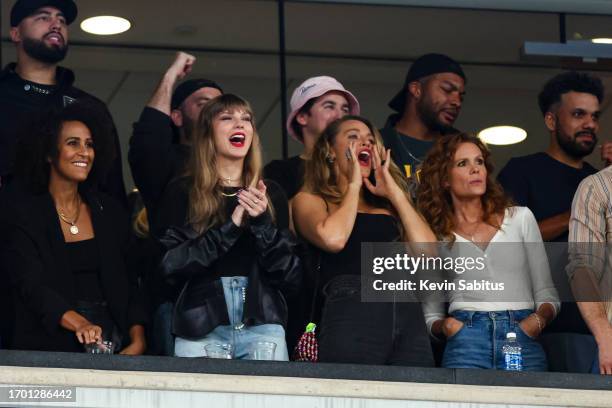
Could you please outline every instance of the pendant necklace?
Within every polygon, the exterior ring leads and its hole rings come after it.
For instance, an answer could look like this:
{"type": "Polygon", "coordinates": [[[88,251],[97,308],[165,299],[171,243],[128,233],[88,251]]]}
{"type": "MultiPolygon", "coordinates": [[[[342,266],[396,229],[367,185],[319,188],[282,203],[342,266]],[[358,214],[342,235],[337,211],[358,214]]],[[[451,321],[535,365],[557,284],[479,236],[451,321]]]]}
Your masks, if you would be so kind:
{"type": "MultiPolygon", "coordinates": [[[[231,185],[232,181],[236,181],[230,177],[228,177],[220,176],[219,179],[226,184],[227,184],[227,187],[232,187],[231,185]]],[[[221,195],[225,197],[233,197],[237,195],[238,193],[238,191],[237,191],[233,193],[226,193],[222,191],[221,190],[221,195]]]]}
{"type": "Polygon", "coordinates": [[[77,208],[76,215],[72,221],[71,221],[58,206],[57,210],[58,214],[61,220],[70,225],[70,226],[69,230],[72,235],[76,235],[79,233],[79,229],[77,225],[75,224],[79,221],[78,220],[80,213],[80,200],[78,195],[77,198],[77,208]]]}

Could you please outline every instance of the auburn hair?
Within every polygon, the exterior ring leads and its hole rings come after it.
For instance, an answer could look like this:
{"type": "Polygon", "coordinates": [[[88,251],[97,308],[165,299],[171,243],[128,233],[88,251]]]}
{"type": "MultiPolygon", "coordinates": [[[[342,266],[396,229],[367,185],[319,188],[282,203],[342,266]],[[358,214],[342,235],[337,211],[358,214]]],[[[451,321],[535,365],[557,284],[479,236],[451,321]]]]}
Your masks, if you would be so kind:
{"type": "Polygon", "coordinates": [[[417,207],[424,217],[438,238],[452,243],[455,239],[453,232],[456,227],[454,220],[454,208],[450,192],[447,187],[451,170],[454,164],[454,156],[460,144],[469,143],[476,145],[482,154],[487,172],[486,185],[486,190],[482,197],[483,221],[488,224],[498,229],[502,226],[499,223],[498,215],[503,214],[506,209],[512,205],[500,184],[493,177],[494,169],[490,152],[486,145],[476,136],[465,133],[457,133],[440,137],[429,152],[421,167],[420,183],[417,188],[417,207]]]}

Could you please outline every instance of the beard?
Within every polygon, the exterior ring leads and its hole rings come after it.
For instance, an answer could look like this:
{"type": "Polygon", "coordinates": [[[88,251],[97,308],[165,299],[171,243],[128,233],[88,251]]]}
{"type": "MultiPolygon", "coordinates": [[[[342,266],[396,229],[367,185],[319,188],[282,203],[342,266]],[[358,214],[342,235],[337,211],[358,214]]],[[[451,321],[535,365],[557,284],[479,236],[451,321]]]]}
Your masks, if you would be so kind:
{"type": "Polygon", "coordinates": [[[34,59],[45,63],[54,64],[63,60],[67,53],[68,47],[67,45],[61,46],[48,46],[41,40],[24,37],[23,42],[23,48],[27,55],[34,59]]]}
{"type": "Polygon", "coordinates": [[[180,127],[180,131],[182,138],[183,142],[190,145],[193,137],[193,133],[195,129],[196,122],[189,117],[184,111],[183,113],[183,123],[181,129],[180,127]]]}
{"type": "Polygon", "coordinates": [[[448,125],[442,122],[438,118],[439,114],[427,99],[428,98],[423,98],[417,102],[416,107],[417,112],[420,118],[430,131],[442,134],[442,135],[454,132],[454,128],[452,125],[448,125]]]}
{"type": "MultiPolygon", "coordinates": [[[[592,131],[585,131],[577,132],[572,136],[560,130],[556,131],[556,138],[559,145],[564,152],[573,158],[580,159],[591,154],[595,148],[598,140],[596,134],[592,131]],[[577,141],[577,138],[582,135],[591,135],[593,138],[593,142],[588,146],[577,141]]],[[[557,129],[562,129],[560,124],[557,120],[557,129]]]]}

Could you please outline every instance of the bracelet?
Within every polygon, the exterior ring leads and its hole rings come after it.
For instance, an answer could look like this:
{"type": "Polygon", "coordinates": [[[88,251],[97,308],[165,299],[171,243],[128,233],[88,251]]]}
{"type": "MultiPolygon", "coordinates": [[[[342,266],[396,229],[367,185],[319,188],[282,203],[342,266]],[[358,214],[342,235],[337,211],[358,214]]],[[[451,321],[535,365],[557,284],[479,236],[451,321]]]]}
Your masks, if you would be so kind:
{"type": "Polygon", "coordinates": [[[539,315],[535,312],[531,314],[531,316],[535,317],[536,320],[538,325],[539,331],[542,332],[544,327],[542,320],[539,315]]]}

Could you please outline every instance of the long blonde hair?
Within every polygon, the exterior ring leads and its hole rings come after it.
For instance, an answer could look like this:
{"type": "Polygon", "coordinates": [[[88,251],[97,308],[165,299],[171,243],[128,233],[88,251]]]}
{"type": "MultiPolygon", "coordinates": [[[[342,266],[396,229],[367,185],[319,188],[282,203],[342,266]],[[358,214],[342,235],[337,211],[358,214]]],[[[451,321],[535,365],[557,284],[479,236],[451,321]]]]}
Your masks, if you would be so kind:
{"type": "MultiPolygon", "coordinates": [[[[338,204],[342,201],[345,193],[338,188],[338,175],[334,163],[330,160],[332,147],[343,123],[353,120],[359,121],[368,127],[375,140],[376,148],[384,147],[384,143],[379,131],[373,125],[370,121],[363,117],[352,115],[347,115],[330,123],[316,142],[311,159],[306,161],[303,191],[318,195],[327,202],[338,204]]],[[[364,197],[367,203],[379,208],[384,208],[397,215],[396,211],[388,200],[374,195],[364,186],[364,197]]],[[[408,191],[407,181],[396,164],[391,160],[389,171],[393,179],[406,195],[407,199],[411,201],[408,191]]],[[[398,227],[403,234],[403,226],[398,222],[398,227]]]]}
{"type": "Polygon", "coordinates": [[[241,186],[255,186],[260,178],[262,167],[262,158],[259,137],[255,127],[254,115],[250,105],[247,101],[233,94],[224,94],[211,100],[204,105],[191,137],[192,143],[191,156],[186,173],[190,183],[188,221],[197,232],[201,233],[218,224],[222,223],[226,218],[222,187],[217,169],[217,154],[214,141],[214,130],[213,123],[215,118],[224,111],[232,112],[236,110],[244,111],[250,115],[253,128],[253,140],[243,163],[241,186]]]}

